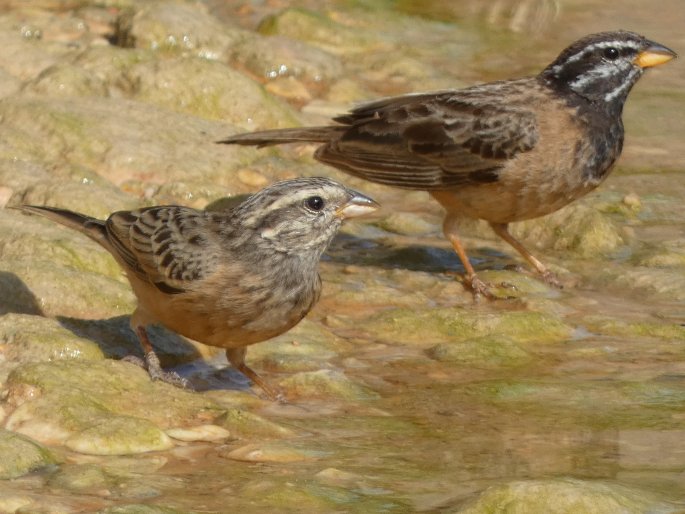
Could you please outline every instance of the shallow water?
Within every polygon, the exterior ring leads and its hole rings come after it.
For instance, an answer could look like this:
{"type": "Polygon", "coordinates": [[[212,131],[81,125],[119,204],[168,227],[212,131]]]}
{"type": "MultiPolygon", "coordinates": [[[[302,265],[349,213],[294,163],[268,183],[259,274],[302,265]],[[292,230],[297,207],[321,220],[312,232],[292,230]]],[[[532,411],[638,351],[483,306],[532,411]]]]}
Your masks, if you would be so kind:
{"type": "MultiPolygon", "coordinates": [[[[636,260],[667,243],[669,255],[685,255],[685,198],[683,146],[685,131],[685,67],[679,60],[649,72],[632,93],[625,110],[627,145],[618,167],[590,205],[615,205],[630,192],[639,194],[642,209],[634,216],[615,215],[614,222],[632,238],[609,257],[577,256],[550,249],[540,251],[545,261],[564,269],[568,287],[561,291],[536,288],[536,281],[524,278],[517,299],[473,304],[453,276],[462,270],[439,231],[440,209],[426,197],[349,180],[358,189],[368,188],[383,205],[416,215],[435,227],[427,236],[389,235],[372,227],[352,228],[336,242],[323,264],[324,298],[308,318],[340,338],[323,367],[344,374],[360,388],[350,396],[296,397],[286,404],[258,404],[259,414],[295,430],[297,436],[284,442],[254,442],[267,453],[285,452],[284,462],[244,462],[227,455],[245,442],[195,443],[154,454],[167,460],[165,465],[118,475],[118,481],[78,487],[53,481],[47,472],[0,484],[0,491],[51,500],[65,512],[88,511],[126,503],[161,505],[197,512],[362,512],[455,511],[491,486],[522,479],[579,478],[627,486],[672,504],[673,512],[685,507],[685,265],[671,265],[641,278],[636,260]],[[472,314],[473,326],[506,316],[541,312],[562,323],[562,335],[532,336],[523,329],[509,340],[507,327],[495,330],[497,340],[484,342],[482,349],[431,323],[433,310],[447,317],[450,308],[472,314]],[[463,352],[449,353],[455,344],[464,344],[463,352]]],[[[543,68],[569,41],[590,32],[620,28],[635,30],[685,54],[685,11],[680,0],[666,0],[655,6],[636,0],[618,2],[533,0],[390,2],[254,2],[236,12],[237,2],[205,1],[218,17],[252,30],[261,18],[290,4],[310,8],[351,24],[357,5],[378,16],[376,28],[366,18],[357,31],[383,31],[383,17],[400,13],[421,16],[426,23],[408,27],[399,46],[396,33],[388,36],[390,61],[401,51],[433,71],[427,90],[527,74],[543,68]],[[476,51],[454,68],[450,51],[468,52],[470,40],[476,51]],[[461,30],[458,43],[450,38],[456,26],[461,30]]],[[[471,230],[465,238],[477,268],[503,269],[517,262],[511,250],[484,231],[471,230]]],[[[350,58],[342,63],[370,95],[395,94],[412,90],[411,72],[360,76],[360,63],[350,58]]],[[[288,378],[287,363],[269,366],[269,345],[256,345],[248,357],[273,382],[288,378]]],[[[64,469],[108,462],[107,458],[85,457],[66,452],[64,469]]],[[[314,119],[324,119],[318,106],[304,113],[314,119]]]]}

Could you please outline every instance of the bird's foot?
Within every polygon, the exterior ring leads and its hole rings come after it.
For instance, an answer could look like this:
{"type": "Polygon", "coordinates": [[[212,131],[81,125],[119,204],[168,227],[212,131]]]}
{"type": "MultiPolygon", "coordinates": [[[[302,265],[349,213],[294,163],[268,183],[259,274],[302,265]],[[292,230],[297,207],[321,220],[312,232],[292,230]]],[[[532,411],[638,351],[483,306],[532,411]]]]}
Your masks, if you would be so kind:
{"type": "Polygon", "coordinates": [[[175,372],[165,371],[162,369],[158,356],[153,352],[147,352],[144,359],[134,356],[126,356],[121,360],[132,363],[142,368],[147,370],[151,380],[164,382],[183,389],[190,389],[190,385],[187,379],[183,378],[175,372]]]}
{"type": "Polygon", "coordinates": [[[516,298],[513,296],[496,294],[495,289],[503,289],[516,290],[516,285],[506,282],[495,284],[481,280],[475,273],[474,275],[464,277],[464,285],[472,291],[475,301],[479,301],[483,296],[489,300],[502,299],[509,299],[516,298]]]}
{"type": "Polygon", "coordinates": [[[555,273],[549,270],[544,270],[546,271],[540,273],[540,278],[541,276],[542,281],[551,286],[559,289],[563,289],[564,285],[555,273]]]}

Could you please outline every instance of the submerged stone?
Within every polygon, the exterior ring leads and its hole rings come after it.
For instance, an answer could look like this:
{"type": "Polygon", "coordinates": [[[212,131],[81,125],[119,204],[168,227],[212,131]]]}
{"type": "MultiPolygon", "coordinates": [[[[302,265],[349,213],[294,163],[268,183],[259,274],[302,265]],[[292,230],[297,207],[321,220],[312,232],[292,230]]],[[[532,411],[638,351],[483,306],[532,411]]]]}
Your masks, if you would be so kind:
{"type": "Polygon", "coordinates": [[[341,372],[332,370],[317,370],[319,371],[303,372],[297,373],[281,381],[278,385],[285,390],[288,397],[306,397],[319,396],[330,397],[347,400],[371,400],[379,398],[378,394],[372,390],[351,380],[341,372]]]}
{"type": "Polygon", "coordinates": [[[4,480],[17,478],[33,471],[55,465],[59,462],[57,458],[52,452],[36,441],[28,437],[6,430],[0,429],[0,454],[2,457],[0,460],[0,479],[4,480]]]}
{"type": "Polygon", "coordinates": [[[450,308],[438,308],[425,310],[394,309],[371,317],[368,321],[359,322],[359,328],[378,341],[423,346],[444,342],[466,341],[486,337],[505,337],[518,344],[545,344],[564,341],[571,336],[573,329],[559,318],[550,315],[525,311],[506,311],[494,313],[467,311],[450,308]]]}
{"type": "Polygon", "coordinates": [[[512,482],[504,485],[491,487],[481,494],[479,498],[466,507],[451,512],[462,514],[488,514],[494,512],[505,512],[509,514],[526,514],[536,512],[550,514],[575,514],[579,513],[594,514],[643,514],[647,512],[677,512],[676,507],[658,499],[656,495],[634,488],[630,488],[606,482],[597,482],[573,479],[556,479],[554,480],[536,480],[512,482]]]}

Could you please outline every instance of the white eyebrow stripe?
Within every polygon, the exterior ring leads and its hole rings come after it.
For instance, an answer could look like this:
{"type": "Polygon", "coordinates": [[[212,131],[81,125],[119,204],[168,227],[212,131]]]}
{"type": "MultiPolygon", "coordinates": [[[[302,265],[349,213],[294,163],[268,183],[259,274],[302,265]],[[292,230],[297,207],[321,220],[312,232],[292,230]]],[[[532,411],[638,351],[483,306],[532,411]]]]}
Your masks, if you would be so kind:
{"type": "Polygon", "coordinates": [[[635,50],[639,50],[640,44],[634,41],[601,41],[584,47],[583,49],[567,58],[564,62],[553,67],[553,71],[557,73],[567,64],[575,62],[583,58],[586,53],[591,52],[596,49],[612,47],[617,47],[621,48],[625,47],[630,48],[635,50]]]}

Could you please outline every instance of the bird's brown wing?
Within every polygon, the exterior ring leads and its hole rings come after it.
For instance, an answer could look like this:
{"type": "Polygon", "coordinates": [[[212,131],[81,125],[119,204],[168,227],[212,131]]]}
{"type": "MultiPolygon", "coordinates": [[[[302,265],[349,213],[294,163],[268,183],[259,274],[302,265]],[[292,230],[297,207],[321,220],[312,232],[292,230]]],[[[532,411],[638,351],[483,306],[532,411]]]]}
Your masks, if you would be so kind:
{"type": "Polygon", "coordinates": [[[386,99],[364,105],[334,120],[344,125],[341,136],[318,149],[316,156],[321,161],[335,166],[368,180],[401,187],[435,190],[444,189],[467,183],[496,181],[500,170],[507,160],[534,147],[538,138],[535,114],[521,103],[504,101],[505,83],[495,83],[464,90],[404,96],[386,99]]]}
{"type": "Polygon", "coordinates": [[[216,252],[212,251],[213,246],[209,239],[212,232],[207,225],[211,223],[209,215],[193,209],[175,206],[161,206],[131,211],[120,211],[111,215],[105,223],[108,238],[117,254],[129,270],[143,280],[155,285],[161,291],[172,294],[185,291],[192,283],[205,277],[216,268],[216,252]]]}

